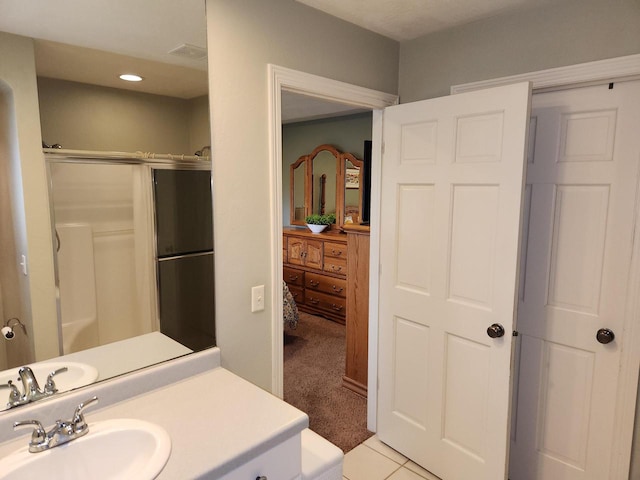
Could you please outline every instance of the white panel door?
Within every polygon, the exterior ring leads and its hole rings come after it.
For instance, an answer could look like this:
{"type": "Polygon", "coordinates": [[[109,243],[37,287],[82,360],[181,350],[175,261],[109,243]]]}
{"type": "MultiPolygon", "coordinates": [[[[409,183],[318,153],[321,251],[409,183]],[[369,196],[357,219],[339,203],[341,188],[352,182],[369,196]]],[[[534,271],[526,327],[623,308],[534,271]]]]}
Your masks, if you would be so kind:
{"type": "Polygon", "coordinates": [[[520,335],[518,388],[513,392],[517,401],[510,466],[510,480],[601,480],[610,478],[615,412],[621,349],[633,236],[640,152],[640,82],[617,83],[612,90],[606,85],[534,95],[532,113],[526,200],[525,237],[518,323],[520,335]],[[598,343],[596,332],[606,327],[615,333],[615,340],[608,344],[598,343]]]}
{"type": "Polygon", "coordinates": [[[381,203],[381,272],[380,276],[378,438],[445,480],[496,480],[505,478],[509,419],[510,382],[520,226],[529,111],[530,85],[520,84],[391,107],[384,110],[384,146],[381,203]],[[487,328],[498,323],[504,330],[503,337],[489,338],[487,328]]]}

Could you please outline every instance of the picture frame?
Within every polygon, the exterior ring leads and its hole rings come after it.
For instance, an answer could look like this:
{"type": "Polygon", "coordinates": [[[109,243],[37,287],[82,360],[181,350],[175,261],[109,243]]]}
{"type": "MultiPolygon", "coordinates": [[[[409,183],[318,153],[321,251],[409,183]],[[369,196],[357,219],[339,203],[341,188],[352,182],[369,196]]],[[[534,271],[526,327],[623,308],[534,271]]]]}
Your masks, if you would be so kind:
{"type": "Polygon", "coordinates": [[[360,188],[360,169],[354,168],[346,168],[345,175],[345,188],[350,189],[356,189],[360,188]]]}

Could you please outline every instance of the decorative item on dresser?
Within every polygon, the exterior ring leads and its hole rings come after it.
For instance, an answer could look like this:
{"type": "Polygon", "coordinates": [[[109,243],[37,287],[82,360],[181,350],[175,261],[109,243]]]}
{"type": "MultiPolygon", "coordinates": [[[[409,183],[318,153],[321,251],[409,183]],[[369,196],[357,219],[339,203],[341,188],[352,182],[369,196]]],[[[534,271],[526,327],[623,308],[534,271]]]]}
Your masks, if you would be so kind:
{"type": "Polygon", "coordinates": [[[368,315],[369,249],[369,227],[357,225],[345,225],[346,234],[333,230],[317,234],[298,228],[284,228],[283,233],[283,277],[299,309],[346,325],[346,362],[342,385],[363,396],[367,394],[368,315]]]}

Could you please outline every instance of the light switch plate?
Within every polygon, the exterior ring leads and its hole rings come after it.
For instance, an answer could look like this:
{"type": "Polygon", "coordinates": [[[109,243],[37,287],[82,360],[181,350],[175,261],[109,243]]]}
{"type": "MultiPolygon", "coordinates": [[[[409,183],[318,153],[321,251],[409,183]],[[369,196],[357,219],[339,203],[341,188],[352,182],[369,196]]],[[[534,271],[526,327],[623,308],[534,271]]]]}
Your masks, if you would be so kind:
{"type": "Polygon", "coordinates": [[[264,291],[264,285],[260,285],[252,287],[251,292],[251,312],[253,313],[265,310],[264,291]]]}

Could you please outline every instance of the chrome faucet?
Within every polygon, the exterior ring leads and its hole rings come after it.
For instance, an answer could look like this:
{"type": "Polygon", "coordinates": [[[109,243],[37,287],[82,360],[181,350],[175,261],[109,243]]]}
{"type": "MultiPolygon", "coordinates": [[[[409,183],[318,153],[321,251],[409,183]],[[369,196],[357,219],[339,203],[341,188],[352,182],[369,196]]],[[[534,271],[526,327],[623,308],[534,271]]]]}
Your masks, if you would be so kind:
{"type": "Polygon", "coordinates": [[[98,403],[98,397],[95,396],[90,399],[78,405],[74,412],[72,419],[67,421],[57,420],[49,432],[45,430],[41,422],[34,420],[19,421],[14,423],[14,429],[26,426],[34,426],[29,446],[29,452],[36,453],[44,451],[69,442],[84,435],[89,432],[89,427],[85,420],[83,413],[84,408],[94,403],[98,403]]]}
{"type": "Polygon", "coordinates": [[[31,368],[27,366],[23,366],[18,370],[19,380],[21,380],[23,388],[22,394],[10,379],[7,384],[0,385],[0,387],[10,388],[9,400],[6,407],[10,408],[29,403],[52,395],[58,392],[58,390],[53,379],[54,375],[65,372],[69,369],[65,367],[52,371],[48,376],[43,390],[41,390],[37,380],[31,368]]]}

